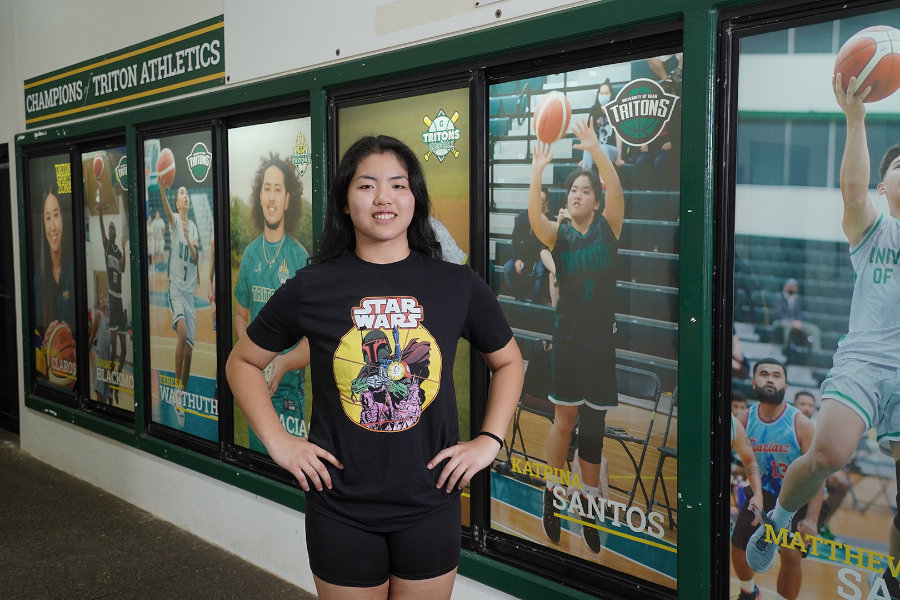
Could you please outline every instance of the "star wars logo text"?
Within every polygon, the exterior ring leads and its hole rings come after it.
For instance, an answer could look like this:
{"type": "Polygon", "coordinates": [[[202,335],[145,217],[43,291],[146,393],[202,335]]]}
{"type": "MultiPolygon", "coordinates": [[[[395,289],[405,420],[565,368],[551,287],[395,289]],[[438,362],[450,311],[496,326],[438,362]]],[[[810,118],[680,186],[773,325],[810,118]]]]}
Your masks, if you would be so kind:
{"type": "Polygon", "coordinates": [[[423,310],[414,297],[399,297],[375,298],[366,298],[361,301],[360,305],[352,310],[353,319],[357,329],[362,330],[371,329],[416,328],[423,317],[423,310]]]}

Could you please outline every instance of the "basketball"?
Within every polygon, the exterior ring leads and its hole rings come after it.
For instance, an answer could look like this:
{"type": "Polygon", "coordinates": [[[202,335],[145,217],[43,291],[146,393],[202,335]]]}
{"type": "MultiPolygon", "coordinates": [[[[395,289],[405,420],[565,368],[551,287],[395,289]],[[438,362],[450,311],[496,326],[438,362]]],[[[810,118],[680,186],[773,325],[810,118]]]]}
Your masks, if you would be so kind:
{"type": "Polygon", "coordinates": [[[871,85],[872,90],[863,102],[874,102],[889,96],[900,87],[900,31],[890,26],[872,26],[859,31],[846,41],[838,53],[834,67],[834,74],[841,73],[843,87],[846,91],[851,77],[857,77],[856,85],[853,91],[854,95],[871,85]]]}
{"type": "Polygon", "coordinates": [[[39,332],[36,328],[34,331],[33,338],[35,349],[35,369],[39,375],[45,378],[47,377],[47,365],[46,356],[43,347],[43,342],[39,332]]]}
{"type": "Polygon", "coordinates": [[[104,165],[102,157],[99,154],[95,156],[93,163],[93,168],[95,179],[100,179],[103,173],[104,169],[104,165]]]}
{"type": "Polygon", "coordinates": [[[76,380],[76,353],[75,342],[68,326],[62,322],[54,322],[48,329],[45,335],[45,345],[48,367],[47,374],[49,382],[62,387],[73,387],[76,380]]]}
{"type": "Polygon", "coordinates": [[[158,177],[168,189],[173,184],[175,176],[175,160],[173,152],[168,148],[163,148],[160,152],[157,161],[157,173],[158,177]]]}
{"type": "Polygon", "coordinates": [[[558,91],[551,91],[543,96],[538,103],[533,116],[533,126],[535,134],[539,140],[548,144],[552,143],[565,135],[568,129],[571,116],[571,106],[565,95],[558,91]]]}

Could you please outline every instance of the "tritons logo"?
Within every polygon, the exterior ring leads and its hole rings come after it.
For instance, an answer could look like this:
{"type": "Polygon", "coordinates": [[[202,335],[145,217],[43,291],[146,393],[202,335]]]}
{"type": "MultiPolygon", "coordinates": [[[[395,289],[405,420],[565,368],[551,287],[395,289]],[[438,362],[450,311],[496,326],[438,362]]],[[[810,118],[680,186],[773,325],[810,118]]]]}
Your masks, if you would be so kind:
{"type": "Polygon", "coordinates": [[[203,182],[207,178],[210,168],[212,160],[212,154],[203,142],[197,142],[194,146],[186,158],[191,175],[195,182],[199,183],[203,182]]]}
{"type": "Polygon", "coordinates": [[[115,172],[116,178],[119,184],[123,190],[128,190],[127,158],[128,157],[123,155],[120,160],[118,164],[115,168],[115,172]]]}
{"type": "Polygon", "coordinates": [[[296,143],[292,150],[291,157],[291,161],[298,173],[298,177],[302,177],[309,166],[311,161],[310,147],[309,147],[302,134],[297,134],[296,143]]]}
{"type": "Polygon", "coordinates": [[[281,285],[283,285],[291,276],[291,274],[287,264],[286,258],[283,258],[282,262],[280,265],[277,276],[281,285]]]}
{"type": "Polygon", "coordinates": [[[639,146],[650,143],[658,137],[671,117],[676,103],[680,97],[668,93],[655,81],[648,79],[636,79],[625,85],[614,99],[603,107],[611,124],[624,143],[633,146],[639,146]]]}
{"type": "Polygon", "coordinates": [[[431,156],[435,156],[441,163],[448,154],[452,153],[456,159],[459,155],[459,151],[455,149],[455,144],[460,138],[461,130],[454,125],[461,115],[455,111],[452,117],[447,117],[442,109],[433,120],[426,115],[423,120],[428,128],[427,132],[422,133],[423,141],[429,149],[424,158],[427,162],[431,156]]]}

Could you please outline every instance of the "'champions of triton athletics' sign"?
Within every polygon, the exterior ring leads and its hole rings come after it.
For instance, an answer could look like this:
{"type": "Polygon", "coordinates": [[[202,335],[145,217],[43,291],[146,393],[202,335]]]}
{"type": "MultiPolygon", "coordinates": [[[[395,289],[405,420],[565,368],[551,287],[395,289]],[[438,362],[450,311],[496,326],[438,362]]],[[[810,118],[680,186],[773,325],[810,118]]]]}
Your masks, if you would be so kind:
{"type": "Polygon", "coordinates": [[[224,84],[225,79],[224,44],[224,18],[220,16],[107,55],[26,80],[24,86],[26,126],[43,125],[146,102],[224,84]]]}

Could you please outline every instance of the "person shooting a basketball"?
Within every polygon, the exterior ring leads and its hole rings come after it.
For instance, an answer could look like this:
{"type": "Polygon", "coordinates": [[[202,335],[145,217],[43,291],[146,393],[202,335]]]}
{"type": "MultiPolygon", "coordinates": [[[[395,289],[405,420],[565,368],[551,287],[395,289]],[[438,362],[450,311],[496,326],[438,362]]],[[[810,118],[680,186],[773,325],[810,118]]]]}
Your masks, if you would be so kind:
{"type": "MultiPolygon", "coordinates": [[[[108,358],[112,361],[114,370],[121,372],[125,363],[127,350],[126,341],[127,324],[124,310],[122,292],[122,278],[125,265],[123,252],[116,244],[117,231],[114,222],[110,220],[108,224],[108,233],[104,223],[103,202],[100,197],[101,191],[101,177],[97,176],[98,198],[97,208],[104,251],[108,279],[109,335],[110,348],[108,358]]],[[[118,405],[118,388],[114,388],[113,400],[118,405]]]]}
{"type": "MultiPolygon", "coordinates": [[[[886,197],[890,216],[881,214],[868,196],[870,162],[865,123],[866,110],[864,103],[874,88],[870,84],[858,91],[856,77],[850,77],[845,90],[842,73],[837,72],[833,79],[833,92],[846,118],[846,143],[840,170],[840,185],[843,202],[843,231],[850,245],[850,256],[854,274],[854,287],[849,320],[849,332],[839,343],[833,366],[822,385],[822,402],[810,451],[792,463],[786,473],[776,505],[750,540],[747,550],[748,564],[759,573],[772,567],[777,548],[771,536],[787,526],[795,512],[820,489],[827,478],[847,463],[867,429],[876,427],[880,448],[893,456],[900,479],[900,312],[900,283],[895,263],[900,245],[900,143],[888,149],[881,162],[877,193],[886,197]]],[[[888,569],[880,580],[873,577],[869,584],[889,593],[891,598],[900,598],[900,586],[888,569]]],[[[900,557],[900,518],[895,514],[889,533],[890,556],[900,557]]]]}
{"type": "MultiPolygon", "coordinates": [[[[606,185],[605,204],[601,202],[602,183],[593,170],[576,169],[569,177],[567,204],[558,221],[552,221],[543,212],[541,201],[542,173],[554,158],[548,142],[535,141],[529,192],[529,220],[538,239],[551,251],[556,265],[560,293],[553,332],[552,385],[549,398],[554,405],[554,420],[547,437],[547,465],[553,469],[564,469],[572,432],[578,420],[578,461],[582,476],[585,505],[598,501],[606,410],[618,404],[615,367],[615,320],[614,307],[617,248],[624,218],[624,196],[618,175],[608,155],[601,147],[592,124],[586,121],[573,124],[573,131],[580,141],[572,147],[590,153],[606,185]]],[[[545,533],[552,542],[560,541],[560,517],[554,504],[555,482],[548,479],[544,495],[542,520],[545,533]]],[[[598,528],[582,524],[583,538],[592,552],[600,552],[601,542],[598,528]]]]}
{"type": "MultiPolygon", "coordinates": [[[[169,184],[165,177],[158,177],[158,183],[162,201],[173,236],[169,260],[169,304],[172,314],[172,327],[177,333],[174,374],[182,392],[186,391],[190,372],[196,325],[196,316],[194,300],[194,291],[198,281],[198,257],[199,233],[196,224],[189,219],[190,199],[187,189],[183,186],[179,187],[176,196],[176,212],[172,211],[166,192],[169,184]]],[[[182,394],[176,394],[176,413],[179,423],[183,425],[184,413],[179,404],[182,400],[182,394]]]]}

